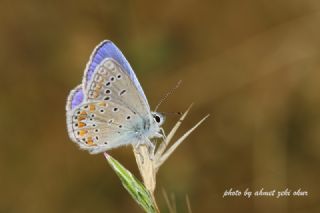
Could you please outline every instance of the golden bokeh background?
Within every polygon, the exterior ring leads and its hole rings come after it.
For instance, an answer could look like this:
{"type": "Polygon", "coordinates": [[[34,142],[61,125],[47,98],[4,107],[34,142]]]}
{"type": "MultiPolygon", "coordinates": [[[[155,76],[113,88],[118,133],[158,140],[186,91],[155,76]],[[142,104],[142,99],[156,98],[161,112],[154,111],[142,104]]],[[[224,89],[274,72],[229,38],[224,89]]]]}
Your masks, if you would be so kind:
{"type": "MultiPolygon", "coordinates": [[[[0,63],[1,67],[0,98],[0,127],[1,138],[0,161],[0,212],[9,213],[66,212],[70,213],[99,212],[143,212],[126,192],[102,155],[91,155],[81,150],[69,140],[66,129],[65,112],[66,97],[71,89],[81,82],[84,68],[94,46],[104,39],[110,39],[118,45],[132,65],[149,100],[150,106],[154,108],[163,95],[179,81],[183,81],[181,87],[173,93],[159,109],[165,112],[183,111],[192,103],[196,103],[179,132],[180,136],[209,112],[212,116],[190,136],[159,171],[156,196],[163,213],[168,211],[161,192],[162,187],[170,194],[174,193],[179,212],[186,212],[185,195],[189,195],[193,212],[319,212],[320,117],[320,2],[315,0],[298,1],[294,0],[255,0],[197,1],[193,0],[157,1],[140,0],[136,1],[99,0],[83,1],[0,0],[0,63]],[[268,190],[300,189],[309,193],[307,197],[267,198],[222,197],[225,190],[230,189],[268,190]]],[[[136,165],[130,147],[125,147],[109,152],[138,176],[136,165]]],[[[165,127],[167,133],[178,117],[169,115],[165,127]]]]}

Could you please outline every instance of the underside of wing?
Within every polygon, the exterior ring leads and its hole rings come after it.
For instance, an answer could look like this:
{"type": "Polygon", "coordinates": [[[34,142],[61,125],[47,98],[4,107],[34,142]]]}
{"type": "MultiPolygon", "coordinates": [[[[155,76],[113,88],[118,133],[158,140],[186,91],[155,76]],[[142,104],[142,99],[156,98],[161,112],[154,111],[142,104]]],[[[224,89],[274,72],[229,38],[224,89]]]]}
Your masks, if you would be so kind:
{"type": "Polygon", "coordinates": [[[101,63],[101,62],[107,58],[110,58],[114,60],[123,68],[124,72],[126,72],[129,77],[134,84],[136,88],[141,94],[141,95],[146,103],[148,103],[147,99],[141,86],[131,66],[120,50],[117,47],[114,43],[108,40],[105,40],[100,43],[95,49],[92,54],[86,68],[84,77],[83,81],[84,89],[86,89],[96,69],[101,63]]]}
{"type": "Polygon", "coordinates": [[[146,117],[150,116],[150,109],[148,103],[144,101],[142,94],[136,88],[130,77],[115,60],[111,58],[107,58],[98,66],[92,75],[92,77],[85,92],[86,100],[91,101],[98,101],[102,100],[115,103],[124,107],[128,108],[132,113],[136,113],[142,117],[146,117]]]}
{"type": "Polygon", "coordinates": [[[136,114],[134,114],[127,108],[112,102],[104,101],[97,102],[91,102],[83,104],[70,111],[68,115],[67,114],[68,131],[70,138],[75,142],[83,149],[97,153],[128,144],[133,144],[137,142],[137,133],[141,127],[141,118],[136,114]]]}
{"type": "Polygon", "coordinates": [[[67,100],[66,109],[68,111],[72,110],[72,109],[81,104],[84,100],[84,94],[82,89],[82,85],[79,85],[76,87],[70,92],[67,100]]]}

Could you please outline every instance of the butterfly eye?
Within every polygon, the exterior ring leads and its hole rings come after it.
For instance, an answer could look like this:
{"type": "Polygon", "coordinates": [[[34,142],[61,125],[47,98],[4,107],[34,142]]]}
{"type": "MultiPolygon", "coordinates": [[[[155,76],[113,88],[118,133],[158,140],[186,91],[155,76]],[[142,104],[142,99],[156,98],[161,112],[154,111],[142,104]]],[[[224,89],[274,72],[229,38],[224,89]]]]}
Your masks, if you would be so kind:
{"type": "Polygon", "coordinates": [[[157,123],[160,123],[161,121],[161,120],[160,116],[156,115],[155,114],[154,118],[157,123]]]}
{"type": "Polygon", "coordinates": [[[162,114],[158,113],[154,113],[153,111],[152,115],[156,123],[160,126],[162,125],[164,121],[164,116],[163,118],[162,114]]]}

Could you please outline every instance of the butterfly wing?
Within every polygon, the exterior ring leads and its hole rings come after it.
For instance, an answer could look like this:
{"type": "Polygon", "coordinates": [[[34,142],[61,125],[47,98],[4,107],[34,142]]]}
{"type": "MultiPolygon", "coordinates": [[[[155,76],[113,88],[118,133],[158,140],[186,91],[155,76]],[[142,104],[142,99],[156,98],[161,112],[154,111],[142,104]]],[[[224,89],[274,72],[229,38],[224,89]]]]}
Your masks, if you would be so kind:
{"type": "Polygon", "coordinates": [[[111,58],[106,58],[96,67],[87,85],[85,92],[85,99],[84,103],[72,109],[68,115],[68,128],[69,134],[72,140],[79,144],[81,148],[88,150],[92,153],[98,153],[123,145],[137,143],[141,137],[150,127],[152,118],[148,104],[143,97],[128,73],[122,67],[117,61],[111,58]]]}
{"type": "Polygon", "coordinates": [[[82,85],[79,85],[73,89],[69,94],[67,101],[66,110],[69,111],[71,110],[82,103],[84,100],[84,94],[82,89],[82,85]]]}
{"type": "Polygon", "coordinates": [[[147,99],[141,86],[134,72],[129,63],[124,56],[120,50],[114,43],[108,40],[104,40],[97,46],[91,55],[90,59],[86,67],[83,82],[84,89],[87,89],[88,85],[88,84],[92,78],[93,74],[97,67],[97,66],[101,64],[101,62],[107,58],[111,58],[115,60],[123,69],[123,71],[127,73],[129,77],[132,81],[142,97],[146,103],[148,103],[147,99]]]}

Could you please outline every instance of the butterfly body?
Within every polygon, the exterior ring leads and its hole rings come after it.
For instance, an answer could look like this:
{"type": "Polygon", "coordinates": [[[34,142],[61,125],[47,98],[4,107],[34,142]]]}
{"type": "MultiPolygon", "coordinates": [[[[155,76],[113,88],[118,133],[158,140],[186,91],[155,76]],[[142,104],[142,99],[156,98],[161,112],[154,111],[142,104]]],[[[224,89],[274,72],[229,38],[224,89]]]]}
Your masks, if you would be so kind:
{"type": "Polygon", "coordinates": [[[157,137],[163,137],[161,133],[161,121],[162,117],[160,113],[151,112],[149,105],[141,87],[131,67],[119,49],[110,41],[103,41],[94,51],[87,65],[82,83],[70,92],[66,106],[67,116],[67,125],[69,137],[83,149],[87,150],[93,154],[103,152],[124,145],[132,145],[151,144],[150,139],[157,137]]]}

